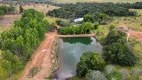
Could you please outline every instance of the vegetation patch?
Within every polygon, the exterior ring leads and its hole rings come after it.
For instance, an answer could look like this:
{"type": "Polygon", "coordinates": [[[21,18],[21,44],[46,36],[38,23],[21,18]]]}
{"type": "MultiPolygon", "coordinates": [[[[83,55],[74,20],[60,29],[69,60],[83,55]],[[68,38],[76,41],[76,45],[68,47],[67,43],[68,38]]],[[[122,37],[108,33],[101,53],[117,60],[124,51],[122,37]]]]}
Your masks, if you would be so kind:
{"type": "Polygon", "coordinates": [[[33,75],[35,75],[39,72],[41,68],[37,67],[35,67],[30,70],[28,75],[30,79],[31,78],[35,76],[33,75]]]}
{"type": "Polygon", "coordinates": [[[91,23],[87,22],[85,23],[84,23],[78,26],[77,26],[63,27],[58,29],[58,31],[59,33],[64,35],[71,34],[86,34],[90,33],[91,30],[94,29],[91,23]]]}
{"type": "Polygon", "coordinates": [[[45,79],[50,80],[52,80],[52,78],[54,74],[54,73],[58,68],[59,65],[58,60],[58,49],[59,45],[58,42],[59,38],[56,38],[53,45],[51,58],[52,68],[50,71],[51,74],[49,75],[51,76],[45,77],[45,79]]]}

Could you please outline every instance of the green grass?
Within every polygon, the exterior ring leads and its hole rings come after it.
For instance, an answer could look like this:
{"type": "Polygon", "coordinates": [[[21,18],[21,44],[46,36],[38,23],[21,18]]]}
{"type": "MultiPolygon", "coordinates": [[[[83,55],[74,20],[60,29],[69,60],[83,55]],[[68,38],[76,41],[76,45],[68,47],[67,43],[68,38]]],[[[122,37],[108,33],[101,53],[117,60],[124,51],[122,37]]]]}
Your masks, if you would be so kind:
{"type": "Polygon", "coordinates": [[[130,9],[130,11],[135,11],[140,15],[142,16],[142,9],[130,9]]]}
{"type": "MultiPolygon", "coordinates": [[[[49,23],[56,23],[54,22],[58,19],[60,19],[62,18],[59,18],[47,16],[46,18],[45,16],[46,21],[47,19],[49,23]]],[[[62,20],[66,21],[66,19],[62,19],[62,20]]]]}
{"type": "Polygon", "coordinates": [[[36,75],[40,70],[40,68],[39,67],[35,67],[31,69],[29,75],[27,76],[31,77],[35,77],[33,76],[36,75]]]}
{"type": "Polygon", "coordinates": [[[16,74],[14,75],[13,80],[19,80],[20,77],[23,71],[22,69],[21,71],[20,71],[16,74]]]}

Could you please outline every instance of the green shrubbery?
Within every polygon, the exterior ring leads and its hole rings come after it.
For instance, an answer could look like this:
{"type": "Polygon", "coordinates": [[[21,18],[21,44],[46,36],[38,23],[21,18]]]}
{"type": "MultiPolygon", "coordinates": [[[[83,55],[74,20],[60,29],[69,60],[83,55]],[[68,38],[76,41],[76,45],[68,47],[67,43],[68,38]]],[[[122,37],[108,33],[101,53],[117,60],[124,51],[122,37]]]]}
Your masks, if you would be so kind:
{"type": "Polygon", "coordinates": [[[1,66],[7,70],[7,73],[8,71],[11,77],[12,77],[14,73],[18,72],[22,67],[21,64],[22,66],[22,64],[19,57],[15,55],[8,50],[7,51],[3,51],[2,54],[2,59],[3,57],[1,64],[1,66]]]}
{"type": "Polygon", "coordinates": [[[86,34],[91,32],[89,31],[93,29],[93,28],[92,24],[88,22],[87,22],[85,23],[84,23],[78,26],[74,26],[66,27],[59,28],[58,32],[61,34],[65,35],[68,34],[86,34]]]}
{"type": "Polygon", "coordinates": [[[80,61],[77,65],[77,76],[81,77],[85,76],[88,72],[90,70],[103,70],[105,66],[105,62],[101,56],[96,53],[92,52],[86,52],[88,53],[83,53],[82,58],[81,56],[80,61]]]}
{"type": "Polygon", "coordinates": [[[88,74],[87,72],[86,79],[89,80],[107,80],[107,79],[104,74],[99,71],[94,71],[96,70],[92,71],[91,70],[88,74]]]}
{"type": "Polygon", "coordinates": [[[113,29],[111,30],[110,31],[106,38],[105,38],[103,50],[104,54],[103,52],[104,58],[107,62],[121,65],[128,66],[132,66],[136,64],[137,62],[137,57],[135,57],[135,56],[131,50],[130,50],[126,44],[126,34],[123,32],[113,29]]]}
{"type": "Polygon", "coordinates": [[[62,27],[66,27],[71,26],[71,24],[62,20],[56,20],[56,24],[62,27]]]}
{"type": "Polygon", "coordinates": [[[7,63],[5,64],[3,63],[2,67],[6,68],[8,70],[12,71],[12,73],[16,73],[17,69],[19,69],[20,65],[24,65],[31,57],[32,54],[39,45],[41,40],[43,40],[45,35],[44,33],[48,31],[49,29],[49,23],[45,20],[44,19],[44,15],[39,12],[33,9],[31,9],[24,11],[24,12],[21,19],[20,20],[15,22],[14,24],[14,28],[8,31],[3,32],[1,35],[0,39],[1,43],[0,42],[1,50],[4,51],[2,55],[3,59],[2,63],[3,62],[7,63]]]}
{"type": "Polygon", "coordinates": [[[85,15],[84,16],[84,22],[89,22],[94,23],[94,19],[92,15],[87,14],[85,15]]]}
{"type": "Polygon", "coordinates": [[[0,10],[1,10],[5,13],[3,14],[14,13],[15,11],[15,7],[13,6],[0,6],[0,10]]]}

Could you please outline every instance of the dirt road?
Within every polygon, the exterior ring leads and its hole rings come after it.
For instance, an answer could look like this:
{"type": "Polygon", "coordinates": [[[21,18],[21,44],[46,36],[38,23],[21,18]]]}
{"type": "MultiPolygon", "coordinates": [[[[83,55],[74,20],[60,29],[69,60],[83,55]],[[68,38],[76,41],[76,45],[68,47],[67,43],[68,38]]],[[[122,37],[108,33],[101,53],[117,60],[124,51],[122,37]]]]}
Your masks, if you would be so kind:
{"type": "Polygon", "coordinates": [[[134,38],[138,41],[142,43],[142,32],[138,31],[130,30],[126,33],[128,34],[129,32],[130,36],[130,37],[134,38]]]}
{"type": "Polygon", "coordinates": [[[18,80],[48,80],[46,79],[45,78],[45,77],[49,77],[51,73],[50,71],[52,68],[51,57],[51,53],[53,45],[55,39],[55,35],[58,33],[55,32],[50,32],[46,34],[46,38],[41,44],[37,50],[36,50],[31,59],[32,60],[28,62],[27,66],[26,66],[24,71],[20,79],[18,80]],[[28,75],[30,74],[30,70],[33,68],[34,68],[37,67],[41,70],[35,74],[34,77],[30,78],[28,75]]]}

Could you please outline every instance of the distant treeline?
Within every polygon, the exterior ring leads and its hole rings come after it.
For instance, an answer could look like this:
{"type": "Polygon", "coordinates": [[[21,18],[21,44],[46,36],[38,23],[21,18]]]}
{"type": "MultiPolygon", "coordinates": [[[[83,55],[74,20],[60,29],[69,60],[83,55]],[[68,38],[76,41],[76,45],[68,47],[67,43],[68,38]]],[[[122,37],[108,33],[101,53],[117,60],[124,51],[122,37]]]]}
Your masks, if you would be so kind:
{"type": "Polygon", "coordinates": [[[15,12],[15,7],[13,6],[0,6],[0,16],[2,16],[6,14],[13,13],[15,12]]]}
{"type": "Polygon", "coordinates": [[[65,18],[75,18],[82,17],[86,14],[90,14],[94,16],[97,14],[103,13],[108,15],[111,16],[133,16],[137,15],[137,13],[133,11],[129,11],[129,9],[142,9],[142,2],[137,2],[132,4],[130,3],[115,3],[117,4],[113,3],[84,3],[68,4],[58,4],[56,5],[62,7],[58,9],[54,9],[53,11],[49,11],[47,14],[47,15],[56,17],[65,18]]]}

